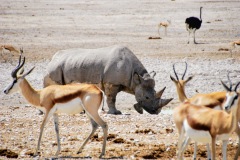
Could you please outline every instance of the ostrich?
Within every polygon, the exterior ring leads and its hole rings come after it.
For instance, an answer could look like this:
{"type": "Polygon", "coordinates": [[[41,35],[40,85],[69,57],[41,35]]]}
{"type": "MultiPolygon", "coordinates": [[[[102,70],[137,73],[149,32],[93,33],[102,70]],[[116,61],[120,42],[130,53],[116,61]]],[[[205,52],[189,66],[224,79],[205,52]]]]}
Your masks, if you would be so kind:
{"type": "Polygon", "coordinates": [[[160,35],[159,31],[161,27],[165,27],[165,35],[167,35],[167,27],[171,24],[171,20],[167,20],[167,22],[160,22],[158,25],[158,34],[160,35]]]}
{"type": "Polygon", "coordinates": [[[240,48],[240,40],[235,40],[237,41],[233,41],[230,43],[231,47],[229,50],[231,54],[231,58],[232,56],[233,52],[236,47],[239,48],[240,48]]]}
{"type": "Polygon", "coordinates": [[[195,31],[201,27],[202,21],[201,15],[202,13],[202,8],[204,7],[200,7],[200,19],[199,19],[196,17],[191,17],[187,18],[185,22],[186,24],[186,28],[189,33],[188,43],[189,45],[189,40],[191,32],[193,33],[194,39],[194,43],[197,44],[195,40],[195,31]]]}

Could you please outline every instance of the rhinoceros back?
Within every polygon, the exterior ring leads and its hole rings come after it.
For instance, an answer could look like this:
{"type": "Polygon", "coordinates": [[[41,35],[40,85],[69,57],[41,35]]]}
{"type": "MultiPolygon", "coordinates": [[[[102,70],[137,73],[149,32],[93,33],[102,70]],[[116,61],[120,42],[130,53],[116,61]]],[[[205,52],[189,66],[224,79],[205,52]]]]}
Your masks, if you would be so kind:
{"type": "Polygon", "coordinates": [[[119,46],[113,46],[111,47],[95,49],[74,49],[62,50],[56,53],[53,57],[51,61],[48,66],[48,72],[51,79],[56,82],[60,84],[67,84],[73,82],[83,82],[96,84],[101,83],[109,83],[117,85],[122,85],[130,87],[132,80],[132,76],[134,72],[136,72],[141,75],[147,72],[143,65],[138,59],[127,47],[119,46]]]}

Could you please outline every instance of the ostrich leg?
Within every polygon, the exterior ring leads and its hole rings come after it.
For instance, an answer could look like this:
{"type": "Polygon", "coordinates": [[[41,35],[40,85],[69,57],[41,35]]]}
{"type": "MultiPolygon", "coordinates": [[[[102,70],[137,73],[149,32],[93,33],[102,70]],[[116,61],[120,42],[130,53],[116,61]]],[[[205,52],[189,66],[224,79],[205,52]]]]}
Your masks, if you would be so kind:
{"type": "Polygon", "coordinates": [[[189,44],[190,34],[191,34],[191,30],[189,28],[188,32],[189,32],[188,40],[187,44],[189,44]]]}
{"type": "Polygon", "coordinates": [[[194,29],[193,32],[194,44],[198,44],[197,43],[195,39],[195,35],[196,29],[194,29]]]}

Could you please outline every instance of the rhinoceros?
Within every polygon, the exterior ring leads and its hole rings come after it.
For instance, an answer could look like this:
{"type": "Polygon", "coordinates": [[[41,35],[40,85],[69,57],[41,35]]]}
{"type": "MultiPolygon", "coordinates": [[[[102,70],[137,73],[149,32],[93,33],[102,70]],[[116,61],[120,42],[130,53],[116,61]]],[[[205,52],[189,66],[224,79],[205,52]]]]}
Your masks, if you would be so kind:
{"type": "Polygon", "coordinates": [[[147,72],[147,71],[143,65],[128,47],[116,45],[110,47],[94,49],[81,49],[79,48],[63,50],[58,51],[52,58],[47,68],[47,74],[44,78],[44,85],[45,87],[52,84],[67,84],[76,82],[83,83],[89,83],[98,85],[104,92],[107,98],[107,103],[109,108],[108,113],[111,114],[121,114],[121,111],[117,110],[115,106],[116,98],[117,94],[121,91],[124,91],[131,94],[134,94],[136,99],[138,103],[135,104],[134,107],[139,113],[143,113],[143,109],[152,114],[158,114],[163,106],[167,105],[172,99],[161,99],[161,96],[165,88],[160,91],[156,93],[155,88],[155,82],[154,77],[155,73],[151,74],[147,72]]]}

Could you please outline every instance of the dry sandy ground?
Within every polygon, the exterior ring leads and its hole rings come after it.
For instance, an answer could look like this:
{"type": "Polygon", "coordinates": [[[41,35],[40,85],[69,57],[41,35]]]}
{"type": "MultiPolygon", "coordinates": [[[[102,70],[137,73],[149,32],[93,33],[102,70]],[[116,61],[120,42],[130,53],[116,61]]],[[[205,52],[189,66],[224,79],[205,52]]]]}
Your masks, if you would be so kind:
{"type": "MultiPolygon", "coordinates": [[[[117,107],[125,114],[116,116],[101,112],[102,117],[109,124],[109,136],[106,151],[106,158],[137,159],[150,159],[154,158],[163,159],[176,159],[176,146],[178,135],[173,122],[171,113],[172,109],[179,104],[175,88],[169,77],[172,72],[172,63],[185,61],[189,64],[188,75],[194,75],[194,79],[188,84],[186,90],[189,97],[195,94],[196,90],[207,93],[222,90],[220,79],[227,80],[226,76],[229,71],[233,83],[240,81],[239,58],[240,51],[237,47],[233,51],[229,44],[232,41],[240,38],[239,21],[240,4],[238,0],[233,1],[181,0],[143,0],[121,1],[101,0],[83,1],[73,0],[65,1],[61,0],[41,1],[6,0],[0,3],[0,44],[11,44],[17,47],[23,47],[27,58],[26,69],[35,65],[36,67],[33,73],[27,78],[35,88],[42,88],[42,79],[46,70],[46,66],[55,52],[61,49],[74,48],[99,48],[119,44],[128,46],[142,62],[148,71],[156,70],[157,74],[156,79],[156,90],[167,87],[163,97],[168,98],[173,96],[174,100],[158,115],[150,115],[146,113],[139,115],[132,107],[135,102],[134,96],[124,93],[120,93],[117,98],[117,107]],[[188,34],[185,28],[185,19],[190,16],[199,16],[199,6],[203,6],[203,21],[201,29],[196,32],[196,39],[199,44],[187,44],[188,34]],[[170,19],[172,23],[168,30],[168,35],[164,36],[164,28],[160,29],[161,39],[149,40],[149,36],[157,36],[157,23],[170,19]]],[[[19,94],[7,95],[0,94],[0,159],[5,159],[12,156],[24,159],[31,158],[37,143],[39,128],[43,118],[34,107],[28,104],[19,94]]],[[[93,140],[88,143],[82,153],[77,155],[76,153],[84,138],[89,134],[91,127],[85,114],[71,116],[65,115],[60,116],[60,134],[62,146],[60,157],[87,158],[97,158],[100,154],[102,143],[102,132],[100,128],[93,140]]],[[[50,123],[46,125],[41,145],[41,158],[52,158],[57,148],[52,118],[50,123]]],[[[0,88],[4,88],[11,82],[10,74],[17,61],[17,56],[14,56],[12,63],[5,62],[1,56],[0,63],[0,88]]],[[[228,158],[233,159],[237,143],[236,136],[234,133],[229,142],[228,153],[228,158]]],[[[201,145],[198,154],[198,159],[206,159],[205,145],[201,145]]],[[[185,155],[189,160],[192,155],[193,146],[189,146],[185,155]]],[[[218,142],[217,151],[217,159],[221,159],[221,142],[218,142]]],[[[179,63],[177,69],[181,73],[184,67],[179,63]]],[[[7,58],[7,50],[3,56],[7,58]]]]}

